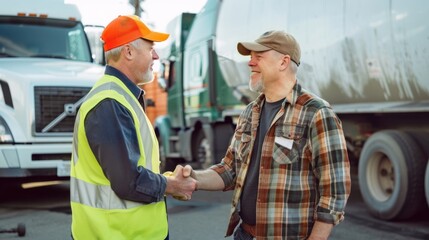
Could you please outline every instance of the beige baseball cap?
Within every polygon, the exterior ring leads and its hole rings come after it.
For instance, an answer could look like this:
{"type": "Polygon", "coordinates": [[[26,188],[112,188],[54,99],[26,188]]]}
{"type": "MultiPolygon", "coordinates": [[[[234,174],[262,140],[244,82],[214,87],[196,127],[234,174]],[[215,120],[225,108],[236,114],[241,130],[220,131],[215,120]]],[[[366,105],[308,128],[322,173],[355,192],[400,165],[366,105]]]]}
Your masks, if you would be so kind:
{"type": "Polygon", "coordinates": [[[253,42],[239,42],[237,45],[237,49],[240,54],[245,55],[250,55],[250,51],[259,52],[273,50],[283,54],[289,55],[292,61],[294,61],[299,67],[300,63],[301,52],[299,44],[292,35],[287,33],[283,31],[268,31],[263,34],[257,39],[253,42]]]}

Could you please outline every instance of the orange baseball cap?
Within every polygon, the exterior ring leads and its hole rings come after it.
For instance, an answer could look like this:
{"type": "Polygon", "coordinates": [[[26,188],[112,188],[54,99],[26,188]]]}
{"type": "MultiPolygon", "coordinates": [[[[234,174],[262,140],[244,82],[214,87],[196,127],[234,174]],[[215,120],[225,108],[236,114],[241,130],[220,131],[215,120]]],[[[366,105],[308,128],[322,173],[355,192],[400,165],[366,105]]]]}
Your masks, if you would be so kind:
{"type": "Polygon", "coordinates": [[[120,15],[115,19],[108,24],[102,33],[101,38],[104,43],[104,51],[107,51],[125,44],[137,39],[140,38],[155,42],[161,42],[166,40],[170,35],[166,33],[156,32],[151,30],[142,22],[138,16],[134,15],[122,16],[120,15]]]}

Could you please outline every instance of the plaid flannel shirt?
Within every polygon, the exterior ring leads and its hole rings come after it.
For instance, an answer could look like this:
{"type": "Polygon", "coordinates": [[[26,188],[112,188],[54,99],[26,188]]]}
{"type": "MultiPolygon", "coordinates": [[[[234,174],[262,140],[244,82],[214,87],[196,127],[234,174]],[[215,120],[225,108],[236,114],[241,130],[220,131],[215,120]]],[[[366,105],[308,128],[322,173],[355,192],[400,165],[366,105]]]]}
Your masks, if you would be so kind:
{"type": "MultiPolygon", "coordinates": [[[[308,93],[297,83],[292,90],[292,104],[285,100],[275,117],[266,135],[262,149],[256,207],[256,239],[306,239],[310,234],[316,220],[337,225],[344,217],[344,209],[351,190],[350,169],[345,140],[340,120],[327,102],[308,93]],[[292,144],[285,146],[284,141],[292,144]]],[[[224,190],[234,190],[230,220],[227,232],[227,237],[231,235],[239,222],[239,201],[246,176],[257,130],[262,105],[265,99],[264,95],[260,95],[255,101],[248,105],[239,118],[235,133],[225,156],[220,163],[211,167],[222,177],[226,186],[224,190]]]]}

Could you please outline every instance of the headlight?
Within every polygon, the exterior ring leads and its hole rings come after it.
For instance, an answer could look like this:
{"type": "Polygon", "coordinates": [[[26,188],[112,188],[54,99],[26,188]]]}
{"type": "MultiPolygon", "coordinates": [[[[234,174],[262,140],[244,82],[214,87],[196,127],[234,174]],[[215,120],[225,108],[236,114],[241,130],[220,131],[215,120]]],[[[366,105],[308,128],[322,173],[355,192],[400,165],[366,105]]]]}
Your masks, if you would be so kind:
{"type": "Polygon", "coordinates": [[[8,143],[13,142],[13,137],[10,130],[8,126],[2,117],[0,117],[0,143],[8,143]]]}

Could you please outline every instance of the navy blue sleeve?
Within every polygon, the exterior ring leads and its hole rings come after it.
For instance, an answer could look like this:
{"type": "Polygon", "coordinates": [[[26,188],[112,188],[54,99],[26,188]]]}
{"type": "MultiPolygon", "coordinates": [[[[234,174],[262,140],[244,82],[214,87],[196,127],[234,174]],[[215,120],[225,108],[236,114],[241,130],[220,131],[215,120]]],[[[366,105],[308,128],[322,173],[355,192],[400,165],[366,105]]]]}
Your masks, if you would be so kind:
{"type": "Polygon", "coordinates": [[[101,102],[87,114],[85,121],[85,130],[89,144],[105,175],[109,179],[112,189],[120,198],[132,201],[147,203],[156,202],[163,200],[166,187],[166,178],[160,174],[156,174],[149,170],[137,165],[140,155],[136,131],[132,117],[130,113],[123,105],[112,99],[106,99],[101,102]]]}

